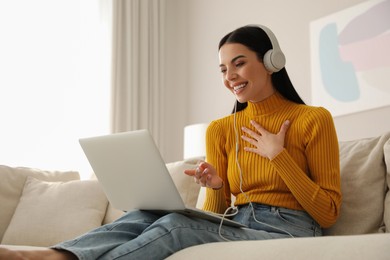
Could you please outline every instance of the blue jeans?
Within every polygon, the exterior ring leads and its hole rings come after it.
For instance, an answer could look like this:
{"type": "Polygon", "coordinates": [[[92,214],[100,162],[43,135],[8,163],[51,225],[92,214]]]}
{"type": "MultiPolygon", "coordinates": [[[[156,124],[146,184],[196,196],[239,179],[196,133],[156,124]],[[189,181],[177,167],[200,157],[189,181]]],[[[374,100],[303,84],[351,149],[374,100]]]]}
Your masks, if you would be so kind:
{"type": "Polygon", "coordinates": [[[253,204],[253,209],[248,205],[239,207],[239,212],[233,219],[247,225],[249,228],[238,228],[223,226],[219,231],[219,224],[196,218],[190,218],[177,213],[172,213],[161,216],[147,211],[133,211],[129,212],[114,222],[98,228],[75,239],[58,244],[52,248],[70,251],[80,259],[163,259],[180,250],[191,246],[208,243],[225,241],[256,240],[296,237],[321,236],[322,232],[318,224],[305,212],[257,204],[253,204]]]}

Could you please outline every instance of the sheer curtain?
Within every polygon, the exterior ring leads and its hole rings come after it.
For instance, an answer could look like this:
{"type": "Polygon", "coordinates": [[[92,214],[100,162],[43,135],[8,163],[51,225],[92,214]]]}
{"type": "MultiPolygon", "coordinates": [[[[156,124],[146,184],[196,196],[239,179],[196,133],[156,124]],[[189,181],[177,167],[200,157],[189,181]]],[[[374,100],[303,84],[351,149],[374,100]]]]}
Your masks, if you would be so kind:
{"type": "Polygon", "coordinates": [[[113,44],[112,99],[111,128],[112,132],[119,132],[146,128],[150,130],[157,144],[161,149],[162,141],[162,132],[164,121],[164,55],[164,13],[165,0],[118,0],[113,2],[113,44]]]}
{"type": "Polygon", "coordinates": [[[17,1],[0,1],[0,30],[1,34],[0,55],[0,116],[1,120],[0,137],[0,164],[12,166],[23,166],[57,170],[79,170],[83,178],[88,178],[91,169],[78,143],[80,137],[110,133],[110,81],[111,59],[111,0],[19,0],[17,1]]]}

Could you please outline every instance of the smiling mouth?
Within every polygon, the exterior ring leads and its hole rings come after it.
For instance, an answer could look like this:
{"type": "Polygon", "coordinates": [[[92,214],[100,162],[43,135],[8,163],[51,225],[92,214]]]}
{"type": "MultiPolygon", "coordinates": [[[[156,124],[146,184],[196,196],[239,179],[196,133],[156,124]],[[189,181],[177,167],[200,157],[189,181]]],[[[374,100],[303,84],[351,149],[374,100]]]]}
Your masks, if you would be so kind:
{"type": "Polygon", "coordinates": [[[242,89],[248,84],[246,83],[244,83],[233,87],[234,92],[236,93],[240,91],[242,89]]]}

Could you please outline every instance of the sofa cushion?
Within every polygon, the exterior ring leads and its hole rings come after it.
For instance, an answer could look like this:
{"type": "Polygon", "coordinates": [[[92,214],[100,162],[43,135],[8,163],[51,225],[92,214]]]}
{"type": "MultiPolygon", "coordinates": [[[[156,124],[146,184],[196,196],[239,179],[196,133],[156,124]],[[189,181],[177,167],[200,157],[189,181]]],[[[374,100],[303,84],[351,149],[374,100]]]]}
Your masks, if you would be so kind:
{"type": "Polygon", "coordinates": [[[346,235],[372,233],[379,232],[383,227],[384,199],[387,189],[385,177],[386,173],[386,166],[384,160],[383,147],[390,136],[390,132],[379,137],[363,139],[351,141],[340,142],[340,159],[341,181],[341,187],[343,199],[339,218],[335,225],[328,229],[324,230],[325,235],[346,235]]]}
{"type": "Polygon", "coordinates": [[[188,176],[184,174],[184,170],[189,169],[194,169],[197,167],[198,163],[202,158],[193,158],[187,160],[169,163],[166,164],[167,168],[186,206],[195,208],[200,188],[200,185],[195,183],[193,178],[188,176]]]}
{"type": "Polygon", "coordinates": [[[384,220],[385,228],[384,232],[390,232],[390,139],[389,139],[384,146],[384,152],[386,167],[387,172],[386,176],[387,186],[387,192],[385,200],[384,220]]]}
{"type": "Polygon", "coordinates": [[[74,171],[49,171],[25,167],[12,167],[0,165],[0,231],[0,242],[5,231],[9,224],[11,220],[20,198],[27,176],[32,176],[38,179],[46,181],[65,181],[76,180],[80,179],[79,173],[74,171]]]}
{"type": "Polygon", "coordinates": [[[65,182],[49,182],[41,181],[32,177],[28,177],[25,184],[22,195],[13,217],[3,237],[2,244],[19,245],[44,246],[50,246],[62,241],[73,238],[101,225],[106,209],[108,203],[104,193],[99,183],[95,180],[80,180],[65,182]]]}
{"type": "Polygon", "coordinates": [[[390,234],[372,234],[368,235],[343,236],[331,237],[311,237],[261,240],[257,241],[247,241],[217,242],[194,246],[183,249],[165,259],[168,260],[175,260],[222,259],[238,259],[242,260],[265,259],[270,260],[274,259],[279,260],[309,260],[313,259],[328,260],[368,260],[385,260],[389,259],[390,251],[390,234]]]}

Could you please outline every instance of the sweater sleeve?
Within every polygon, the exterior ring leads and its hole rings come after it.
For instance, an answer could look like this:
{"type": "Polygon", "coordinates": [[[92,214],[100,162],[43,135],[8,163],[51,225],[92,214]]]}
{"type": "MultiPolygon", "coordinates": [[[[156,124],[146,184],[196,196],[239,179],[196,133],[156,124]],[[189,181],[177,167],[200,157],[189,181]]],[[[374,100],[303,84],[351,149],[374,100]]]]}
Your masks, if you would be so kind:
{"type": "Polygon", "coordinates": [[[329,112],[323,108],[317,108],[307,113],[304,120],[301,125],[305,138],[305,152],[309,169],[309,176],[297,165],[286,149],[285,149],[274,158],[271,163],[297,200],[308,213],[324,228],[329,227],[336,222],[340,211],[341,201],[339,154],[338,142],[333,120],[329,112]]]}
{"type": "Polygon", "coordinates": [[[203,206],[203,210],[208,211],[219,213],[223,213],[231,203],[230,190],[229,184],[227,178],[227,173],[228,161],[225,149],[226,139],[226,131],[224,131],[221,125],[216,121],[210,122],[210,124],[206,132],[206,154],[207,162],[213,165],[217,172],[224,182],[224,187],[219,190],[215,190],[208,188],[206,190],[206,198],[205,202],[203,206]]]}

